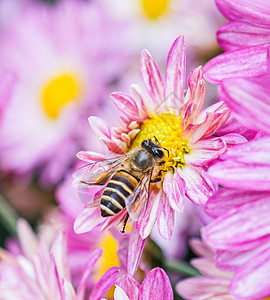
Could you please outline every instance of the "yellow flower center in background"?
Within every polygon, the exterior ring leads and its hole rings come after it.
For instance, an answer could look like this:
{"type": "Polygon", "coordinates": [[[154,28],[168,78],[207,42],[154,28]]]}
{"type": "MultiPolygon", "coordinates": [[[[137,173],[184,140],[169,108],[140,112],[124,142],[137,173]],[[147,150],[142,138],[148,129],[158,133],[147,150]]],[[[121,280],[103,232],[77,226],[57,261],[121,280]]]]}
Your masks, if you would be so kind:
{"type": "Polygon", "coordinates": [[[180,167],[184,165],[184,154],[189,153],[189,149],[187,145],[187,142],[183,140],[183,133],[181,125],[182,117],[177,116],[169,113],[162,113],[159,115],[153,115],[148,119],[142,122],[140,127],[140,131],[135,137],[132,141],[131,146],[129,150],[133,149],[139,146],[145,140],[151,139],[154,142],[156,137],[161,146],[169,150],[169,155],[165,149],[165,158],[164,171],[173,171],[172,167],[180,167]]]}
{"type": "Polygon", "coordinates": [[[167,11],[168,5],[169,0],[142,0],[142,5],[144,12],[149,19],[155,20],[157,19],[167,11]]]}
{"type": "Polygon", "coordinates": [[[47,83],[43,89],[42,94],[42,106],[48,117],[55,120],[59,115],[63,108],[68,104],[72,102],[78,101],[78,97],[80,93],[80,86],[79,82],[77,78],[71,74],[67,73],[64,73],[52,79],[47,83]]]}

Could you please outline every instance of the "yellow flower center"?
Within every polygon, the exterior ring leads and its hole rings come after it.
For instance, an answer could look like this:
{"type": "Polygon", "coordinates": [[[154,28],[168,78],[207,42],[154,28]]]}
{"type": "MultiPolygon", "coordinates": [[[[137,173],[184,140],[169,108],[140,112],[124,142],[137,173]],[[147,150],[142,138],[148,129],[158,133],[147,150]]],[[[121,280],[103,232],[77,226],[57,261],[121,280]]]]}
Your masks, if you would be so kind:
{"type": "Polygon", "coordinates": [[[168,154],[165,149],[165,163],[163,167],[164,171],[173,171],[173,167],[180,167],[184,165],[184,155],[190,152],[187,142],[183,140],[183,133],[181,125],[182,117],[180,117],[170,113],[162,113],[159,115],[153,115],[141,123],[140,130],[139,132],[132,141],[129,151],[139,146],[145,140],[152,139],[150,140],[155,141],[155,136],[158,141],[162,147],[166,148],[169,152],[168,154]]]}
{"type": "Polygon", "coordinates": [[[153,20],[155,20],[159,18],[162,14],[166,13],[168,6],[168,4],[169,0],[141,0],[143,10],[147,17],[153,20]]]}
{"type": "Polygon", "coordinates": [[[80,85],[78,79],[74,75],[67,73],[63,73],[53,78],[48,82],[47,82],[42,91],[42,106],[47,116],[51,119],[56,120],[59,115],[63,109],[66,105],[72,102],[78,101],[78,97],[80,93],[80,85]]]}

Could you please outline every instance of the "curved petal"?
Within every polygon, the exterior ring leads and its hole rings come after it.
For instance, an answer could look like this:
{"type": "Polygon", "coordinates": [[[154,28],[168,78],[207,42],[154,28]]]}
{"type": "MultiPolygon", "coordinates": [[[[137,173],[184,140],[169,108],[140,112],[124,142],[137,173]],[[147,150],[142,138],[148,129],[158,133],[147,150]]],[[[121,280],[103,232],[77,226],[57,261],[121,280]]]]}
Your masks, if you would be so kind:
{"type": "Polygon", "coordinates": [[[229,51],[214,58],[205,64],[204,71],[205,77],[208,81],[214,84],[220,84],[223,80],[228,78],[245,77],[254,77],[266,74],[268,68],[268,64],[267,60],[269,49],[268,43],[263,45],[253,46],[239,49],[234,51],[229,51]]]}
{"type": "Polygon", "coordinates": [[[116,281],[119,275],[120,269],[117,267],[113,267],[104,273],[104,274],[97,283],[92,290],[90,295],[89,300],[99,300],[103,297],[116,281]]]}
{"type": "Polygon", "coordinates": [[[260,0],[256,0],[256,3],[252,0],[216,0],[216,3],[219,9],[226,18],[230,20],[239,20],[248,22],[258,24],[262,26],[270,23],[270,9],[268,1],[260,0]]]}
{"type": "Polygon", "coordinates": [[[149,272],[144,280],[141,285],[139,292],[139,296],[138,300],[152,299],[167,300],[173,300],[173,292],[170,281],[167,275],[163,270],[159,268],[155,268],[149,272]]]}
{"type": "Polygon", "coordinates": [[[118,108],[121,111],[127,116],[133,119],[137,120],[141,120],[138,107],[134,99],[127,94],[122,92],[114,92],[110,94],[111,99],[113,102],[118,108]]]}
{"type": "Polygon", "coordinates": [[[136,227],[139,233],[142,238],[143,239],[147,238],[147,237],[150,233],[156,221],[157,212],[158,210],[161,193],[155,194],[157,193],[152,193],[149,198],[148,205],[145,212],[143,217],[138,221],[136,223],[136,227]]]}
{"type": "Polygon", "coordinates": [[[270,27],[266,28],[264,27],[254,26],[253,22],[252,24],[244,23],[240,21],[233,21],[226,24],[219,28],[217,35],[217,39],[220,46],[225,50],[233,50],[249,46],[253,46],[263,44],[270,43],[270,27]]]}
{"type": "Polygon", "coordinates": [[[162,103],[165,99],[165,92],[163,83],[158,67],[156,63],[153,59],[150,54],[147,50],[143,50],[141,55],[140,66],[141,76],[142,78],[147,91],[152,98],[152,99],[156,106],[157,106],[162,103]]]}
{"type": "Polygon", "coordinates": [[[220,90],[220,95],[226,102],[232,111],[242,124],[251,129],[264,132],[268,134],[270,133],[270,122],[269,118],[270,110],[269,99],[270,87],[269,83],[270,81],[270,77],[269,75],[253,79],[247,78],[241,78],[227,79],[223,81],[223,84],[220,90]]]}
{"type": "Polygon", "coordinates": [[[186,196],[193,202],[198,205],[204,205],[210,197],[211,196],[212,196],[216,189],[212,182],[209,180],[207,175],[205,171],[201,168],[196,168],[186,165],[183,169],[179,169],[179,175],[184,179],[186,186],[186,196]]]}
{"type": "Polygon", "coordinates": [[[249,191],[269,191],[270,187],[270,166],[268,165],[245,164],[240,162],[236,162],[228,159],[224,161],[219,162],[211,166],[208,171],[208,175],[212,180],[225,187],[236,189],[243,189],[249,191]]]}
{"type": "Polygon", "coordinates": [[[169,202],[166,196],[166,194],[161,191],[162,196],[161,194],[159,205],[157,217],[157,222],[158,230],[161,236],[165,239],[170,240],[172,236],[174,227],[174,211],[169,202]]]}
{"type": "Polygon", "coordinates": [[[268,275],[270,267],[270,249],[266,249],[260,253],[253,259],[247,263],[242,266],[236,273],[231,283],[229,290],[231,294],[239,297],[243,297],[247,299],[261,299],[269,297],[269,279],[268,275]]]}
{"type": "Polygon", "coordinates": [[[185,188],[185,184],[184,180],[180,177],[178,170],[179,169],[175,169],[175,173],[169,172],[166,175],[163,181],[163,190],[167,196],[167,200],[168,200],[172,209],[181,212],[183,212],[184,206],[185,188]]]}
{"type": "Polygon", "coordinates": [[[225,152],[227,148],[225,143],[223,142],[222,138],[207,138],[197,141],[196,143],[189,145],[190,153],[186,154],[184,158],[186,163],[187,163],[193,166],[199,167],[203,166],[207,163],[218,157],[221,154],[225,152]]]}
{"type": "Polygon", "coordinates": [[[206,213],[215,218],[220,216],[227,212],[232,208],[241,206],[241,205],[251,201],[257,200],[263,198],[266,200],[270,195],[265,192],[253,192],[240,190],[236,190],[224,188],[221,188],[209,199],[205,206],[206,213]]]}
{"type": "MultiPolygon", "coordinates": [[[[223,294],[228,292],[228,289],[230,281],[226,279],[207,277],[194,277],[180,281],[176,286],[177,293],[185,299],[195,300],[208,299],[212,296],[218,297],[223,294]]],[[[215,298],[221,300],[224,298],[215,298]]]]}
{"type": "Polygon", "coordinates": [[[140,284],[132,277],[128,275],[125,275],[121,277],[117,284],[123,289],[130,300],[137,300],[138,298],[140,284]]]}
{"type": "Polygon", "coordinates": [[[88,121],[92,129],[98,137],[103,136],[109,138],[111,138],[111,131],[109,125],[101,118],[94,116],[92,116],[88,118],[88,121]]]}
{"type": "Polygon", "coordinates": [[[81,214],[77,217],[74,223],[74,231],[78,234],[88,232],[101,225],[105,222],[104,218],[101,217],[100,208],[101,207],[94,207],[90,208],[85,208],[81,214]]]}
{"type": "Polygon", "coordinates": [[[175,111],[178,105],[178,111],[181,104],[183,100],[185,87],[186,58],[186,52],[184,40],[184,36],[179,36],[174,42],[169,52],[167,62],[167,69],[165,82],[166,86],[166,100],[167,98],[166,104],[171,110],[169,111],[175,111]]]}
{"type": "Polygon", "coordinates": [[[239,207],[232,209],[211,222],[211,223],[204,228],[203,235],[209,245],[217,249],[237,250],[237,251],[250,249],[270,240],[270,235],[269,230],[270,222],[268,217],[270,210],[270,201],[265,201],[264,198],[256,201],[249,202],[239,207]]]}
{"type": "Polygon", "coordinates": [[[127,258],[126,262],[127,266],[127,274],[131,276],[133,276],[135,273],[137,269],[140,259],[146,240],[147,239],[142,239],[140,235],[137,231],[135,224],[134,224],[131,231],[128,245],[127,258]]]}

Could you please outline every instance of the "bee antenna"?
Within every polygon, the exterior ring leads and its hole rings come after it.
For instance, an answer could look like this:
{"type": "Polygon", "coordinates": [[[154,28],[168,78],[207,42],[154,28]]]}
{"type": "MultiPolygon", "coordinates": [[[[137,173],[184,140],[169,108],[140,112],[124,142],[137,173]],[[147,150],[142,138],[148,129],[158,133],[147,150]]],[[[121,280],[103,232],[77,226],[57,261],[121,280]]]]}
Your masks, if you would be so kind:
{"type": "Polygon", "coordinates": [[[170,154],[170,153],[168,149],[163,147],[163,149],[167,151],[168,153],[168,158],[170,154]]]}
{"type": "Polygon", "coordinates": [[[156,136],[154,134],[155,141],[159,144],[160,144],[156,136]]]}

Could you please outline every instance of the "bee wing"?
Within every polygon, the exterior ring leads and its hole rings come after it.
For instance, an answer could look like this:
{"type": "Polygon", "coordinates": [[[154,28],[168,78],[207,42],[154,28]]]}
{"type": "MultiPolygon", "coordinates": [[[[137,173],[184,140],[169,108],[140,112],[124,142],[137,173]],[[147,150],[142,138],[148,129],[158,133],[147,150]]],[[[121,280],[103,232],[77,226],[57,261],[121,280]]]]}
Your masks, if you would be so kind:
{"type": "Polygon", "coordinates": [[[131,195],[126,198],[125,202],[127,210],[129,214],[134,221],[137,221],[143,214],[144,213],[148,203],[149,195],[149,189],[152,172],[152,169],[151,171],[147,172],[138,184],[131,195]]]}
{"type": "Polygon", "coordinates": [[[85,187],[93,185],[102,185],[106,183],[112,173],[117,170],[118,167],[120,167],[120,164],[124,162],[129,156],[130,155],[126,154],[121,156],[120,156],[109,159],[104,160],[89,164],[78,169],[73,175],[74,181],[73,180],[73,185],[83,187],[85,187]]]}

